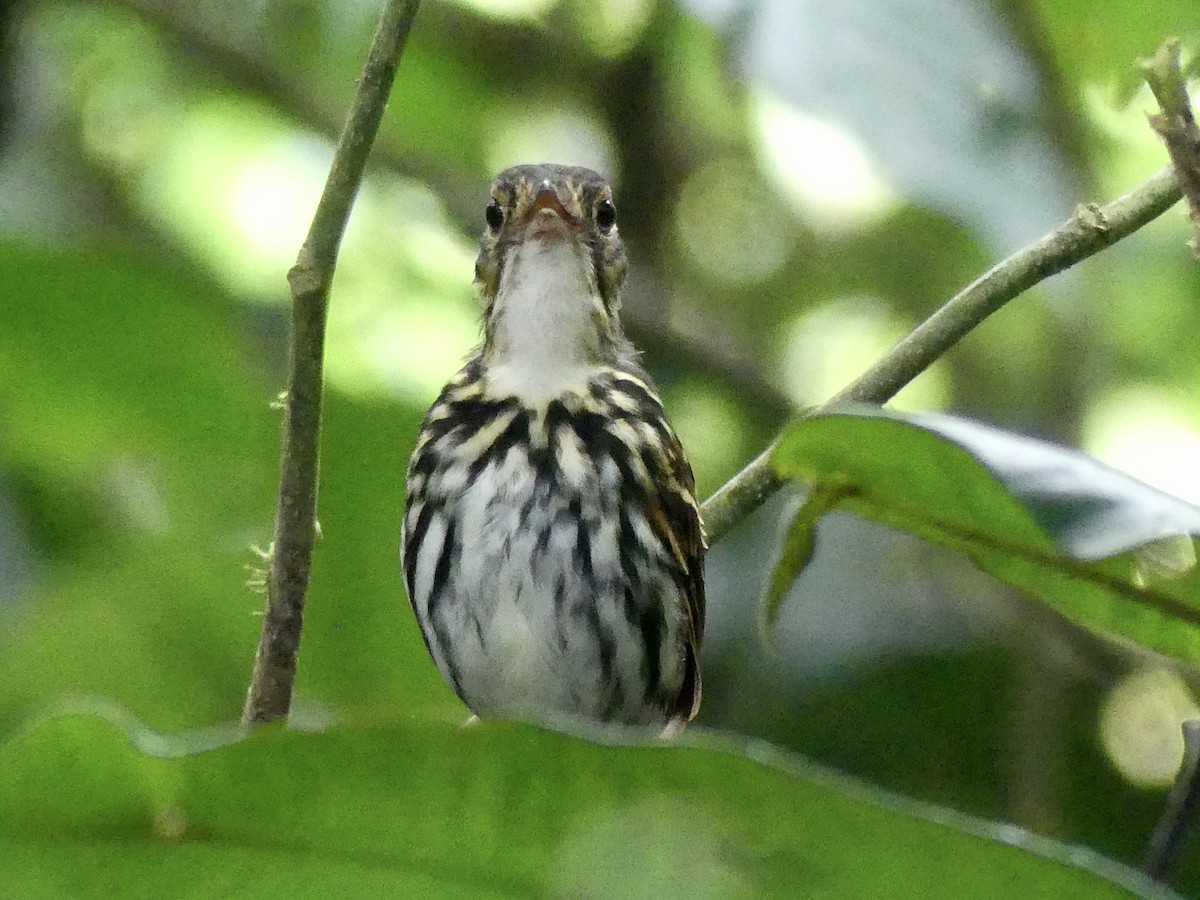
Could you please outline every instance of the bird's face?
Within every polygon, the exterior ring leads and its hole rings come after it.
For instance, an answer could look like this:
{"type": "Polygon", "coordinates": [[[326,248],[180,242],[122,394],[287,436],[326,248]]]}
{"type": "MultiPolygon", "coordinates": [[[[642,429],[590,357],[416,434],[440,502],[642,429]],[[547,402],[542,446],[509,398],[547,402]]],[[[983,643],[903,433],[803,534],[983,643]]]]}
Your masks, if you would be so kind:
{"type": "Polygon", "coordinates": [[[515,166],[499,174],[491,187],[491,198],[485,209],[485,223],[475,273],[490,325],[497,312],[497,299],[504,296],[520,265],[537,265],[538,251],[548,250],[555,256],[565,255],[578,261],[578,275],[601,305],[604,315],[616,318],[620,288],[626,273],[626,254],[618,232],[611,188],[599,174],[585,168],[542,164],[515,166]]]}

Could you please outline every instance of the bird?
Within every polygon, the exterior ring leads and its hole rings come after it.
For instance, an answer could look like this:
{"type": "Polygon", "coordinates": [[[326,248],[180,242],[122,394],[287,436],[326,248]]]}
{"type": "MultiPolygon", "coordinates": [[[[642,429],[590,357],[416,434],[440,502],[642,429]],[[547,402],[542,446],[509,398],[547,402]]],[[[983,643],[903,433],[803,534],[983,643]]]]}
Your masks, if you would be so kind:
{"type": "Polygon", "coordinates": [[[649,726],[676,734],[700,709],[699,656],[705,617],[703,562],[706,547],[692,468],[651,381],[620,324],[620,292],[628,268],[611,187],[602,176],[586,168],[545,163],[507,168],[495,178],[486,204],[475,277],[483,308],[483,339],[426,413],[408,465],[401,554],[407,593],[430,655],[447,682],[476,717],[649,726]]]}

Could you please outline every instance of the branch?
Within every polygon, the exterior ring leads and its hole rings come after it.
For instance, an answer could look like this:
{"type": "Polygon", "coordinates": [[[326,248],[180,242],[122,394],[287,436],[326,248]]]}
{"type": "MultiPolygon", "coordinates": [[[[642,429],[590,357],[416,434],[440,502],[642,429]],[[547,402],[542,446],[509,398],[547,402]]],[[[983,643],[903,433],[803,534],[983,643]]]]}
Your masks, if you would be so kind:
{"type": "MultiPolygon", "coordinates": [[[[1125,238],[1167,210],[1181,198],[1181,191],[1170,168],[1160,171],[1131,192],[1102,207],[1091,205],[1080,208],[1074,217],[1054,231],[1001,262],[967,286],[897,344],[870,369],[815,411],[822,412],[854,402],[884,404],[991,314],[1033,286],[1125,238]]],[[[771,466],[774,443],[705,502],[702,511],[709,539],[715,542],[756,509],[784,483],[771,466]]]]}
{"type": "Polygon", "coordinates": [[[1149,876],[1162,883],[1169,884],[1182,854],[1189,833],[1200,810],[1200,720],[1183,722],[1184,752],[1180,768],[1169,795],[1164,813],[1149,843],[1142,868],[1149,876]]]}
{"type": "Polygon", "coordinates": [[[248,727],[286,716],[290,707],[314,544],[318,531],[316,512],[323,375],[323,345],[329,292],[341,240],[391,88],[399,61],[420,0],[387,0],[358,84],[354,102],[338,141],[330,173],[295,266],[287,275],[293,298],[288,387],[285,404],[280,485],[263,626],[242,721],[248,727]]]}
{"type": "Polygon", "coordinates": [[[1191,242],[1191,246],[1196,256],[1200,259],[1200,132],[1193,114],[1180,64],[1180,47],[1178,39],[1172,38],[1164,42],[1152,56],[1141,61],[1140,68],[1161,108],[1161,114],[1148,115],[1150,124],[1162,139],[1168,151],[1176,177],[1187,200],[1190,218],[1196,233],[1191,242]]]}

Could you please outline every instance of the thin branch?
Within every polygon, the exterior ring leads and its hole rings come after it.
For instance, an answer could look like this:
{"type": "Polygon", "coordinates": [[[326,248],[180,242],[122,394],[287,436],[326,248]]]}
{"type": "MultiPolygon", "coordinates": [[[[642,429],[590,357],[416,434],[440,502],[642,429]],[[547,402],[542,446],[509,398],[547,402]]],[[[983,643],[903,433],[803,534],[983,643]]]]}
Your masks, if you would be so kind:
{"type": "Polygon", "coordinates": [[[290,707],[314,544],[318,531],[316,512],[323,375],[323,345],[329,293],[339,246],[392,85],[403,48],[417,11],[419,0],[388,0],[380,19],[347,121],[340,135],[328,179],[296,264],[287,275],[293,298],[288,387],[285,406],[280,484],[264,621],[242,723],[251,726],[286,716],[290,707]]]}
{"type": "Polygon", "coordinates": [[[1172,38],[1164,42],[1152,56],[1141,61],[1141,70],[1161,108],[1161,114],[1148,115],[1150,124],[1162,139],[1168,151],[1178,181],[1187,200],[1190,216],[1195,232],[1191,245],[1196,256],[1200,259],[1200,129],[1195,121],[1180,64],[1180,47],[1178,39],[1172,38]]]}
{"type": "Polygon", "coordinates": [[[1164,813],[1148,845],[1142,868],[1150,877],[1165,884],[1170,884],[1192,828],[1200,812],[1200,720],[1183,722],[1184,752],[1180,768],[1168,797],[1164,813]]]}
{"type": "MultiPolygon", "coordinates": [[[[816,411],[823,412],[854,402],[884,404],[991,314],[1033,286],[1129,236],[1174,205],[1182,194],[1170,168],[1160,171],[1136,189],[1104,206],[1082,206],[1073,218],[1054,231],[1002,261],[958,293],[882,357],[876,364],[816,411]]],[[[709,539],[715,542],[756,509],[784,483],[771,466],[774,443],[704,503],[703,514],[709,539]]]]}

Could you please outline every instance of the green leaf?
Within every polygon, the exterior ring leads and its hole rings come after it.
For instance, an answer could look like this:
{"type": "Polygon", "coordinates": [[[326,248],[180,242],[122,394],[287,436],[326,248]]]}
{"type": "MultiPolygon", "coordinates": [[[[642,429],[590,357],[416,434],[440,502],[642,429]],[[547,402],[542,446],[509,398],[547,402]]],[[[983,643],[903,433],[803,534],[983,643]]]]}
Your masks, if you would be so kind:
{"type": "Polygon", "coordinates": [[[1200,663],[1200,580],[1195,569],[1194,535],[1200,534],[1200,509],[1116,472],[1084,454],[961,419],[938,415],[905,416],[885,410],[866,409],[803,419],[791,427],[779,443],[773,460],[781,475],[818,485],[839,484],[853,489],[842,508],[961,551],[991,573],[1049,603],[1081,623],[1122,634],[1181,659],[1200,663]]]}
{"type": "Polygon", "coordinates": [[[818,520],[848,495],[850,489],[840,485],[819,485],[814,487],[795,513],[784,540],[779,559],[773,571],[763,607],[762,626],[762,637],[767,641],[774,627],[779,612],[793,581],[809,563],[816,548],[815,532],[818,520]]]}
{"type": "Polygon", "coordinates": [[[74,711],[43,717],[0,745],[0,849],[5,859],[0,885],[6,896],[128,896],[132,885],[140,896],[254,897],[403,896],[841,897],[868,896],[978,897],[1169,896],[1135,873],[1076,848],[1066,848],[1015,829],[930,810],[831,774],[759,743],[740,743],[695,731],[678,745],[602,745],[521,725],[493,723],[465,729],[411,720],[309,735],[269,728],[241,741],[213,730],[162,736],[104,701],[76,701],[74,711]]]}

